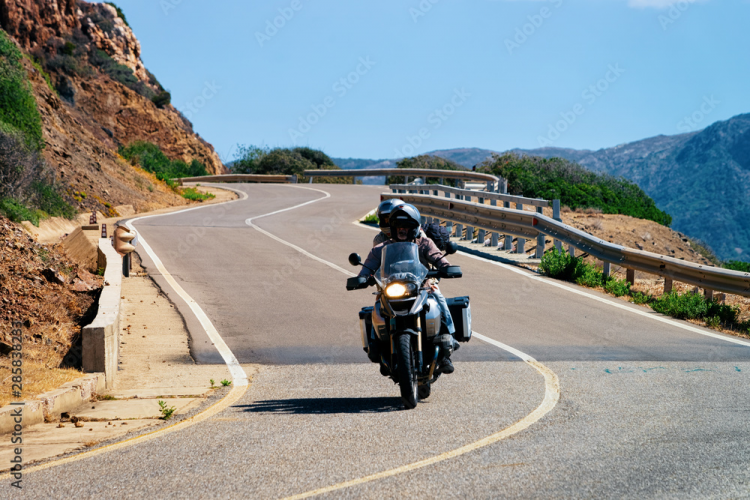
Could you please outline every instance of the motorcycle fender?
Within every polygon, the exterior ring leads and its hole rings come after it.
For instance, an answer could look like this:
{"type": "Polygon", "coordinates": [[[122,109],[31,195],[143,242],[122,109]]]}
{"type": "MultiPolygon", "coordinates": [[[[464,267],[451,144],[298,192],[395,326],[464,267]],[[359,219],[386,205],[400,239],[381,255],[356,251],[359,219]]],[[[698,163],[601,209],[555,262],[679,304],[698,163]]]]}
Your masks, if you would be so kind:
{"type": "Polygon", "coordinates": [[[372,314],[372,323],[373,329],[376,333],[378,337],[381,341],[386,341],[388,336],[387,334],[386,321],[382,314],[381,309],[381,305],[378,301],[373,309],[372,314]]]}
{"type": "Polygon", "coordinates": [[[437,302],[434,298],[430,297],[427,303],[430,306],[424,310],[424,329],[427,336],[432,337],[438,334],[441,326],[441,314],[437,302]]]}
{"type": "Polygon", "coordinates": [[[411,309],[408,314],[411,315],[415,315],[419,314],[427,301],[429,296],[426,291],[421,291],[419,296],[416,299],[411,309]]]}

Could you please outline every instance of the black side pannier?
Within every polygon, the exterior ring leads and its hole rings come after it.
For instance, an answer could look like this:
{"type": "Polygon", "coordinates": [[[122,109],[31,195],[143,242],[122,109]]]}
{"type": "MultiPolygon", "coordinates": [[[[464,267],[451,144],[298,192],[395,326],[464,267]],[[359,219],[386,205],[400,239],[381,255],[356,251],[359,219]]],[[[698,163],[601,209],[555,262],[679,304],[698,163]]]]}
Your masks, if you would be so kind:
{"type": "Polygon", "coordinates": [[[468,296],[463,297],[447,298],[446,299],[456,330],[455,335],[455,339],[459,342],[468,342],[471,338],[472,331],[471,326],[471,316],[470,301],[468,296]]]}

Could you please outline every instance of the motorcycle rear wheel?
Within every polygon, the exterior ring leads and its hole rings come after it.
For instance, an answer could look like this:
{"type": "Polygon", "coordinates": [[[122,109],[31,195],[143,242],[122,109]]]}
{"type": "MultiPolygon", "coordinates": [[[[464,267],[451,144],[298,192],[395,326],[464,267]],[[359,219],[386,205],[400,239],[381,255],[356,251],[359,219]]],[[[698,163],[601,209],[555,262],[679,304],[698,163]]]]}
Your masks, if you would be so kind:
{"type": "Polygon", "coordinates": [[[412,352],[411,337],[409,334],[402,334],[397,337],[395,344],[397,354],[399,383],[402,400],[406,409],[412,409],[416,407],[418,400],[417,380],[414,357],[412,352]]]}

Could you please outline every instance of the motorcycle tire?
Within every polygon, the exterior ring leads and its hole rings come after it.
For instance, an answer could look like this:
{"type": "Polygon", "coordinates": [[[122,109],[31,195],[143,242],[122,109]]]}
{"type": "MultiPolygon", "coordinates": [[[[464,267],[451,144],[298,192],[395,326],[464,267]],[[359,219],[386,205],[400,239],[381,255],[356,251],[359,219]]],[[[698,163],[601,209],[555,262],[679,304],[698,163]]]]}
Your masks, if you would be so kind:
{"type": "Polygon", "coordinates": [[[418,396],[420,400],[423,400],[428,398],[431,394],[431,385],[430,383],[426,383],[426,384],[418,386],[418,396]]]}
{"type": "Polygon", "coordinates": [[[418,400],[417,381],[414,357],[412,351],[411,335],[407,334],[403,334],[397,337],[396,345],[398,368],[398,376],[400,389],[402,400],[406,409],[412,409],[416,407],[418,400]]]}

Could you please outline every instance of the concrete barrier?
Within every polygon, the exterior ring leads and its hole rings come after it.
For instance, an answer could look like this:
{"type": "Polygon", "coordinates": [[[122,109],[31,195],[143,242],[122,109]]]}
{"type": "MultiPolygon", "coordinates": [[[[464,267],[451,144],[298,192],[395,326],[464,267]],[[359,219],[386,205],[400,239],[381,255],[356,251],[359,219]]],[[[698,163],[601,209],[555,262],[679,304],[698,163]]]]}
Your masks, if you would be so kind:
{"type": "Polygon", "coordinates": [[[105,262],[104,285],[99,300],[98,311],[94,321],[82,329],[82,355],[83,371],[88,372],[104,372],[106,377],[106,388],[112,388],[116,377],[118,367],[119,345],[118,335],[119,331],[119,318],[122,278],[122,258],[115,250],[108,239],[99,239],[98,248],[100,262],[105,262]]]}
{"type": "Polygon", "coordinates": [[[60,388],[37,396],[33,399],[25,401],[20,404],[13,404],[0,408],[0,434],[6,434],[14,432],[16,424],[24,428],[49,420],[55,420],[59,418],[61,413],[72,411],[89,401],[91,397],[104,391],[106,385],[104,373],[94,373],[64,384],[60,388]]]}

